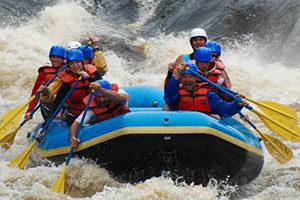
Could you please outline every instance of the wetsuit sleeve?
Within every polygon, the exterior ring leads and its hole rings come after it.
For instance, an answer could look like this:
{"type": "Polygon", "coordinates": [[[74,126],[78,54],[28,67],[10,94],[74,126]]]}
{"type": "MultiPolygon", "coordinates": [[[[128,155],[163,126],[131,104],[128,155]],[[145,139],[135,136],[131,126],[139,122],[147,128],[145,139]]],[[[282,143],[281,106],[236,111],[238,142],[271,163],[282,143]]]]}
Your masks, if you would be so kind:
{"type": "Polygon", "coordinates": [[[168,83],[164,91],[164,99],[165,101],[168,105],[171,110],[176,110],[179,102],[179,87],[180,81],[172,77],[168,83]]]}
{"type": "Polygon", "coordinates": [[[61,86],[62,86],[63,82],[58,78],[56,78],[48,87],[49,94],[47,96],[42,94],[40,96],[41,101],[47,102],[51,102],[54,101],[55,98],[58,91],[59,91],[61,86]]]}
{"type": "Polygon", "coordinates": [[[173,74],[173,71],[172,70],[168,70],[167,77],[165,78],[164,85],[164,89],[165,89],[173,74]]]}
{"type": "Polygon", "coordinates": [[[239,105],[237,101],[231,102],[226,102],[221,99],[217,94],[209,90],[208,89],[207,96],[212,114],[217,114],[221,116],[222,117],[230,117],[241,111],[243,107],[239,105]]]}
{"type": "MultiPolygon", "coordinates": [[[[41,85],[41,84],[45,77],[45,74],[42,70],[41,73],[40,71],[36,80],[33,88],[31,94],[31,96],[35,95],[38,89],[41,85]]],[[[38,101],[36,98],[29,104],[28,111],[27,109],[26,113],[30,113],[31,112],[38,101]]]]}
{"type": "Polygon", "coordinates": [[[106,74],[108,70],[106,61],[104,56],[102,52],[100,51],[95,51],[94,54],[93,62],[97,69],[97,71],[101,77],[105,75],[106,74]]]}

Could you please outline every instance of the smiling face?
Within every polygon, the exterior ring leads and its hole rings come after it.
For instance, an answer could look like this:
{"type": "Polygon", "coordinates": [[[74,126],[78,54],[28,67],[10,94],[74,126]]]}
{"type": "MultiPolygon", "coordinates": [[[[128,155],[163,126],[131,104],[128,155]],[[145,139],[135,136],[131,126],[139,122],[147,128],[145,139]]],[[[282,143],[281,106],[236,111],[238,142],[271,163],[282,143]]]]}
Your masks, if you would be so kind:
{"type": "Polygon", "coordinates": [[[194,88],[196,84],[196,77],[191,74],[183,74],[181,78],[181,83],[182,83],[184,88],[188,91],[193,91],[194,88]]]}
{"type": "Polygon", "coordinates": [[[207,40],[203,37],[199,36],[195,37],[194,36],[191,40],[191,44],[193,49],[194,49],[194,51],[198,49],[199,47],[203,47],[205,45],[206,41],[207,40]]]}
{"type": "Polygon", "coordinates": [[[83,65],[81,61],[73,60],[74,61],[70,61],[69,64],[69,68],[73,73],[77,73],[83,70],[83,65]]]}
{"type": "Polygon", "coordinates": [[[63,65],[63,62],[64,58],[57,56],[50,56],[50,61],[53,67],[58,67],[63,65]]]}

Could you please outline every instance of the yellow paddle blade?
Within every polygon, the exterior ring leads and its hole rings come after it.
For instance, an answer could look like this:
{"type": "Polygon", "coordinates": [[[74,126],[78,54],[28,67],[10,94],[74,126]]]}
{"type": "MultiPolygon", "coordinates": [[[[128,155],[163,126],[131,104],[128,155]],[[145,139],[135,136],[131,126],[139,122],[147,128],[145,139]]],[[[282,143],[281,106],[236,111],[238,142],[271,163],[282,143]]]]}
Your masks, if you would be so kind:
{"type": "Polygon", "coordinates": [[[1,117],[0,122],[0,135],[4,134],[11,131],[18,123],[22,117],[29,103],[37,97],[33,96],[28,100],[28,101],[13,109],[8,112],[1,117]]]}
{"type": "Polygon", "coordinates": [[[50,189],[52,191],[58,193],[65,193],[65,189],[66,175],[68,169],[68,165],[65,165],[65,166],[60,176],[56,182],[50,189]]]}
{"type": "Polygon", "coordinates": [[[31,145],[30,145],[28,149],[27,149],[18,156],[16,157],[12,160],[11,161],[8,165],[10,167],[17,167],[21,169],[24,169],[27,165],[29,160],[30,154],[33,148],[37,141],[35,140],[34,140],[31,145]]]}
{"type": "Polygon", "coordinates": [[[275,102],[267,101],[257,101],[252,99],[248,97],[245,97],[245,98],[253,103],[254,103],[264,112],[273,118],[275,118],[279,120],[277,121],[282,121],[291,122],[296,124],[297,122],[297,115],[296,110],[292,108],[275,102]]]}
{"type": "Polygon", "coordinates": [[[257,111],[258,110],[252,109],[251,112],[255,113],[263,122],[268,128],[283,138],[289,140],[293,142],[296,142],[300,140],[300,128],[296,125],[291,123],[287,123],[282,121],[277,121],[276,119],[272,118],[265,114],[257,111]]]}
{"type": "Polygon", "coordinates": [[[276,138],[269,135],[263,133],[256,129],[256,130],[261,136],[266,147],[268,151],[280,164],[284,164],[293,158],[293,153],[286,145],[276,138]]]}
{"type": "Polygon", "coordinates": [[[16,134],[22,126],[20,125],[19,124],[18,128],[17,128],[13,131],[8,134],[1,136],[0,137],[0,145],[3,147],[1,148],[7,149],[13,144],[15,136],[16,136],[16,134]]]}
{"type": "Polygon", "coordinates": [[[261,103],[265,105],[271,106],[272,108],[276,108],[276,110],[278,110],[284,113],[286,113],[285,114],[281,114],[278,112],[277,112],[265,107],[265,106],[258,105],[258,106],[262,111],[275,118],[275,117],[280,119],[281,120],[285,120],[290,122],[297,123],[297,114],[296,110],[288,106],[283,105],[275,102],[267,101],[258,101],[261,103]],[[288,114],[289,116],[287,116],[288,114]]]}

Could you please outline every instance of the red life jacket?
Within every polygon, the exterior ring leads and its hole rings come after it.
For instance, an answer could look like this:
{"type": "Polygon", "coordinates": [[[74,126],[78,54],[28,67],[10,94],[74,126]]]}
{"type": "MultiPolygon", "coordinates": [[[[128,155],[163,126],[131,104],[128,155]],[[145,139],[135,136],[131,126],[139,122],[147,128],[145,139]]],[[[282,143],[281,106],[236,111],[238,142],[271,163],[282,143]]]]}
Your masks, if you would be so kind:
{"type": "MultiPolygon", "coordinates": [[[[92,110],[96,116],[96,122],[99,122],[116,116],[130,112],[129,108],[128,107],[121,104],[117,104],[116,102],[112,101],[110,103],[108,107],[99,107],[95,99],[95,97],[94,95],[89,106],[90,110],[91,108],[92,110]]],[[[111,84],[111,89],[114,91],[118,91],[118,85],[116,84],[111,84]]],[[[83,100],[84,105],[86,106],[90,95],[87,95],[83,100]]]]}
{"type": "Polygon", "coordinates": [[[45,74],[45,78],[44,79],[41,83],[41,85],[45,85],[59,70],[60,69],[62,68],[60,67],[54,67],[47,65],[43,65],[45,66],[41,66],[38,70],[39,73],[42,72],[45,74]]]}
{"type": "MultiPolygon", "coordinates": [[[[225,67],[222,63],[218,62],[215,62],[213,61],[209,63],[208,73],[206,77],[209,80],[215,83],[218,83],[219,77],[220,77],[222,73],[221,71],[225,69],[225,67]]],[[[197,83],[201,83],[202,85],[203,88],[204,86],[204,82],[200,79],[197,78],[197,83]]],[[[207,83],[206,86],[207,87],[210,89],[213,89],[214,87],[207,83]]],[[[222,85],[223,83],[220,85],[222,85]]]]}
{"type": "MultiPolygon", "coordinates": [[[[81,80],[76,87],[67,101],[68,103],[68,111],[73,114],[78,115],[84,110],[85,106],[82,102],[83,98],[88,95],[90,91],[89,88],[90,81],[88,80],[81,80]]],[[[68,70],[64,70],[66,71],[61,72],[58,77],[63,83],[67,83],[72,87],[78,79],[78,77],[76,76],[68,70]]],[[[86,64],[88,65],[84,65],[84,71],[88,73],[90,77],[95,77],[94,73],[95,73],[97,69],[94,65],[86,64]]]]}
{"type": "Polygon", "coordinates": [[[203,87],[202,85],[197,85],[197,86],[193,93],[191,93],[184,89],[182,85],[180,85],[179,94],[180,98],[178,106],[178,110],[182,110],[197,111],[209,114],[211,111],[209,103],[207,97],[207,91],[208,91],[207,87],[203,87]]]}

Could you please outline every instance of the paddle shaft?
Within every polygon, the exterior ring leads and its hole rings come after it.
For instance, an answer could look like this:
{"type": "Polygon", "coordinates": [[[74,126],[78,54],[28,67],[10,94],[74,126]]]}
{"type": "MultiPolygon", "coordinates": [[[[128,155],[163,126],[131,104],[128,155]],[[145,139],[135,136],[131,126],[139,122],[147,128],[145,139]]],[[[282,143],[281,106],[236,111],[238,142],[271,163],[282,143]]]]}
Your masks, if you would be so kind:
{"type": "Polygon", "coordinates": [[[256,130],[257,130],[257,127],[249,120],[245,119],[245,115],[240,112],[238,113],[243,119],[244,117],[245,121],[247,121],[247,124],[248,122],[250,126],[256,130]]]}
{"type": "MultiPolygon", "coordinates": [[[[207,79],[196,72],[187,67],[188,70],[194,75],[203,81],[207,82],[215,87],[219,90],[223,92],[231,97],[235,100],[239,102],[240,103],[242,102],[241,98],[238,97],[233,94],[237,94],[236,92],[232,91],[229,89],[223,87],[207,79]]],[[[254,109],[249,105],[245,107],[248,109],[251,110],[254,109]]]]}
{"type": "MultiPolygon", "coordinates": [[[[38,106],[35,107],[30,114],[30,118],[32,118],[35,112],[40,108],[42,104],[40,103],[39,102],[38,106]]],[[[21,128],[27,121],[28,120],[23,120],[21,124],[20,123],[21,128]]]]}
{"type": "MultiPolygon", "coordinates": [[[[49,125],[53,120],[65,102],[69,97],[76,87],[82,78],[80,76],[79,78],[75,83],[71,89],[69,90],[67,94],[52,114],[49,119],[48,118],[42,129],[41,133],[42,133],[47,129],[49,125]]],[[[44,136],[39,136],[41,137],[35,139],[39,142],[40,142],[42,137],[44,136]]]]}
{"type": "MultiPolygon", "coordinates": [[[[260,102],[253,99],[249,97],[243,95],[240,97],[244,98],[249,101],[253,103],[258,105],[259,106],[263,107],[275,112],[285,116],[289,118],[294,119],[293,116],[290,115],[284,112],[282,112],[282,111],[272,107],[260,102]]],[[[235,95],[238,95],[238,93],[227,88],[223,87],[226,90],[231,93],[235,95]]]]}
{"type": "MultiPolygon", "coordinates": [[[[76,136],[75,136],[77,139],[78,135],[78,134],[82,126],[86,115],[90,104],[93,96],[94,95],[94,91],[93,90],[90,94],[90,96],[88,100],[87,106],[86,106],[84,111],[79,125],[76,131],[76,136]]],[[[74,149],[74,147],[71,147],[71,149],[66,162],[66,165],[69,165],[74,149]]]]}

